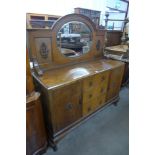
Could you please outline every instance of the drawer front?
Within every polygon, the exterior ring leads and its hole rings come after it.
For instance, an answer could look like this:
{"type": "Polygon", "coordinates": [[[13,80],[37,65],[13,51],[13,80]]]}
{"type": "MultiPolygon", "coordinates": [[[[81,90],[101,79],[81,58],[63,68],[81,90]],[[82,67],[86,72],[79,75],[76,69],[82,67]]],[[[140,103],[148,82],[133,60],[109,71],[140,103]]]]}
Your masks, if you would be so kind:
{"type": "Polygon", "coordinates": [[[53,128],[54,132],[55,133],[59,131],[68,126],[79,119],[82,115],[81,97],[81,86],[80,82],[79,82],[66,86],[63,87],[54,91],[53,92],[52,97],[53,101],[52,112],[53,128]]]}
{"type": "Polygon", "coordinates": [[[86,91],[93,91],[94,89],[98,90],[96,89],[100,89],[100,87],[102,87],[107,88],[108,84],[109,76],[109,71],[105,71],[107,72],[99,73],[90,77],[84,79],[83,82],[83,89],[84,93],[86,91]]]}
{"type": "Polygon", "coordinates": [[[106,101],[106,92],[105,94],[98,96],[97,99],[96,104],[94,104],[94,108],[92,109],[96,109],[100,107],[101,106],[105,105],[106,101]]]}
{"type": "Polygon", "coordinates": [[[96,99],[94,98],[86,102],[83,102],[83,116],[87,115],[88,114],[89,114],[94,111],[93,107],[93,103],[94,105],[96,103],[96,99]]]}
{"type": "Polygon", "coordinates": [[[105,105],[106,101],[106,94],[102,94],[104,95],[100,95],[95,98],[93,98],[87,101],[83,102],[83,114],[84,116],[89,114],[96,110],[102,106],[105,105]]]}
{"type": "Polygon", "coordinates": [[[106,95],[107,93],[107,87],[101,86],[97,86],[99,87],[95,89],[90,91],[83,92],[83,101],[84,103],[88,102],[93,99],[97,98],[99,96],[106,95]]]}
{"type": "Polygon", "coordinates": [[[95,86],[94,76],[90,76],[92,77],[88,77],[83,80],[83,89],[84,93],[86,91],[94,91],[92,90],[96,87],[95,86]]]}
{"type": "Polygon", "coordinates": [[[102,88],[107,88],[108,84],[109,76],[109,71],[105,71],[107,72],[100,73],[95,75],[94,78],[95,82],[96,86],[95,84],[96,89],[99,88],[104,87],[102,88]]]}

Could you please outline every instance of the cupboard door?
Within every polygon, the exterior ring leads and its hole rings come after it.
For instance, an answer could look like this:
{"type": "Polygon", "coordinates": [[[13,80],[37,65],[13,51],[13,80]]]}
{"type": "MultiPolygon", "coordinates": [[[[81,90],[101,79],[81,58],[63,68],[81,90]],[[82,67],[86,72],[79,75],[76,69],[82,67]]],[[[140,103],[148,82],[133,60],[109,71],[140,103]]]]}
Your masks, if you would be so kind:
{"type": "Polygon", "coordinates": [[[34,92],[34,96],[31,96],[32,100],[30,98],[29,102],[27,99],[26,108],[26,155],[29,155],[36,154],[36,152],[40,152],[41,151],[45,152],[47,145],[46,133],[44,124],[44,120],[43,115],[42,108],[40,100],[40,94],[36,92],[35,94],[34,92]]]}
{"type": "Polygon", "coordinates": [[[124,70],[124,66],[125,65],[121,66],[112,70],[111,70],[109,83],[108,90],[107,99],[106,99],[107,101],[118,95],[119,95],[119,93],[121,85],[123,74],[124,70]]]}
{"type": "Polygon", "coordinates": [[[82,116],[81,101],[81,84],[80,82],[76,82],[76,83],[68,85],[53,91],[53,107],[52,111],[53,127],[55,133],[66,127],[76,121],[82,116]]]}

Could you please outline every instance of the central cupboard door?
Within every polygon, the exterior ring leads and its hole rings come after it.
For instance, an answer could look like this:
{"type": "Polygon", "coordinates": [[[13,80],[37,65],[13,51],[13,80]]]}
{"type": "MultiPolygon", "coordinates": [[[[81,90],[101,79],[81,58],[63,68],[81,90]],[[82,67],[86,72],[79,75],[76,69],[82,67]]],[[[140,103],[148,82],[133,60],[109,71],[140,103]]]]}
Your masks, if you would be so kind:
{"type": "Polygon", "coordinates": [[[52,95],[53,97],[52,113],[53,127],[54,133],[55,133],[66,127],[76,121],[81,117],[82,117],[81,97],[81,83],[80,81],[75,83],[67,85],[53,91],[52,95]]]}

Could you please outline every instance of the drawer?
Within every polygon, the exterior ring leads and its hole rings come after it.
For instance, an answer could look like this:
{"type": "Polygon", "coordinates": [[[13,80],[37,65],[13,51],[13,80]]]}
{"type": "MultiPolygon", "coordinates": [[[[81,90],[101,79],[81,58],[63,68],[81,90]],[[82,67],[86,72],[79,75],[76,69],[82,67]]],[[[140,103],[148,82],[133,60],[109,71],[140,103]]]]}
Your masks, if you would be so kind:
{"type": "Polygon", "coordinates": [[[104,105],[105,105],[106,101],[106,92],[105,94],[97,96],[98,97],[93,98],[83,102],[83,114],[84,116],[91,113],[92,112],[93,112],[99,108],[100,107],[104,105]]]}
{"type": "Polygon", "coordinates": [[[83,89],[84,93],[86,91],[92,91],[93,89],[97,90],[101,88],[99,87],[102,87],[106,89],[108,85],[109,75],[109,71],[104,72],[100,73],[99,73],[95,75],[93,75],[90,77],[84,79],[83,82],[83,89]]]}
{"type": "Polygon", "coordinates": [[[82,112],[83,110],[82,114],[83,112],[83,116],[87,115],[88,114],[89,114],[94,111],[93,106],[93,105],[96,101],[96,98],[91,98],[93,99],[90,99],[86,101],[83,102],[82,112]]]}
{"type": "Polygon", "coordinates": [[[94,95],[95,97],[101,95],[105,94],[106,92],[107,94],[108,85],[107,84],[105,85],[100,85],[94,89],[94,95]]]}
{"type": "Polygon", "coordinates": [[[83,92],[83,103],[89,102],[91,100],[96,97],[96,94],[93,93],[96,91],[92,90],[91,91],[83,92]]]}
{"type": "Polygon", "coordinates": [[[94,76],[92,76],[85,78],[83,81],[83,91],[89,91],[94,89],[95,87],[95,83],[94,76]]]}
{"type": "Polygon", "coordinates": [[[96,86],[101,86],[101,85],[105,87],[107,87],[109,78],[109,71],[105,71],[107,72],[104,72],[94,75],[95,82],[96,86]]]}
{"type": "Polygon", "coordinates": [[[105,105],[106,101],[106,97],[107,93],[106,93],[102,95],[100,95],[97,99],[97,104],[98,106],[102,106],[105,105]]]}
{"type": "Polygon", "coordinates": [[[100,95],[98,96],[95,101],[92,105],[93,109],[95,110],[104,105],[105,105],[106,101],[106,93],[102,95],[100,95]]]}
{"type": "Polygon", "coordinates": [[[98,97],[99,96],[103,95],[107,93],[107,87],[101,85],[99,86],[94,89],[87,91],[83,92],[83,100],[84,104],[85,102],[89,102],[91,100],[98,97]]]}

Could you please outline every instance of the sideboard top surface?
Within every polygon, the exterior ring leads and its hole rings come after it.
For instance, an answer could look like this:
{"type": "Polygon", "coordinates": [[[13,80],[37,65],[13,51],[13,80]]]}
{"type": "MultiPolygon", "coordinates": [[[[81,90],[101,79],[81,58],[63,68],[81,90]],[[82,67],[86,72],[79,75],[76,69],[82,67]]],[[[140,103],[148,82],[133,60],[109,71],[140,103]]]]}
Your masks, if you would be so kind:
{"type": "Polygon", "coordinates": [[[123,63],[119,61],[109,60],[99,59],[101,60],[96,60],[88,62],[76,64],[71,66],[63,67],[62,68],[45,71],[43,75],[40,77],[39,77],[34,74],[33,74],[36,79],[45,87],[48,89],[53,89],[57,88],[61,86],[63,86],[80,79],[85,77],[90,76],[94,74],[96,74],[100,72],[106,71],[119,66],[123,64],[123,63]]]}

